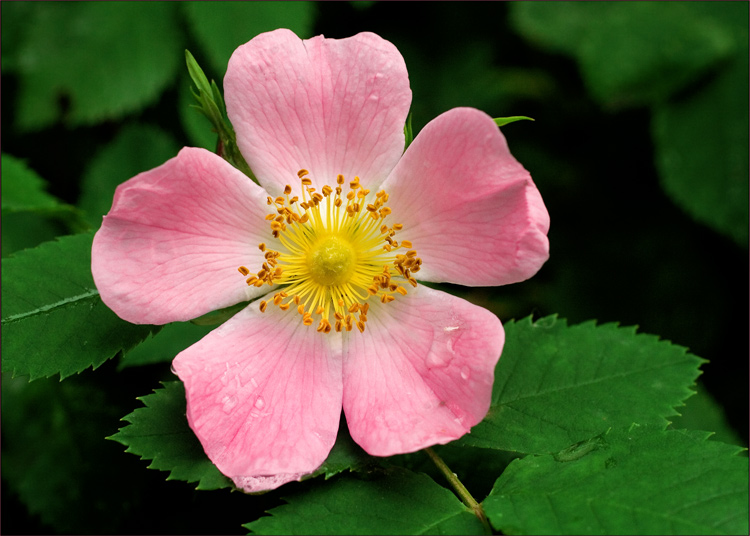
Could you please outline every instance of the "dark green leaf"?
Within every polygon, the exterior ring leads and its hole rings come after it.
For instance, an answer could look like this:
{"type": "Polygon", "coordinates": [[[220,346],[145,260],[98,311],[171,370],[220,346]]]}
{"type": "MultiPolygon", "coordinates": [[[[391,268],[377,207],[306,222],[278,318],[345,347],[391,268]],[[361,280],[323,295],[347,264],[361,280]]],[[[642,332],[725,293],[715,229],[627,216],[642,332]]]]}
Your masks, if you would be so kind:
{"type": "Polygon", "coordinates": [[[18,125],[24,129],[40,129],[60,120],[72,125],[88,124],[125,115],[154,102],[177,72],[181,57],[181,33],[174,15],[177,5],[169,2],[46,2],[36,3],[31,24],[18,53],[17,69],[22,78],[18,106],[18,125]]]}
{"type": "Polygon", "coordinates": [[[618,428],[553,455],[531,456],[513,462],[498,480],[491,494],[483,504],[493,527],[507,534],[748,534],[748,458],[736,455],[742,449],[706,439],[707,432],[665,431],[655,427],[634,425],[630,428],[618,428]]]}
{"type": "Polygon", "coordinates": [[[101,225],[103,215],[107,213],[111,207],[115,190],[119,184],[142,172],[158,166],[176,155],[180,148],[170,135],[153,126],[133,124],[125,127],[119,132],[116,138],[92,158],[82,178],[81,194],[78,205],[86,212],[86,219],[92,227],[97,228],[101,225]]]}
{"type": "Polygon", "coordinates": [[[139,408],[122,419],[130,423],[108,438],[119,442],[128,447],[126,451],[152,461],[148,468],[171,472],[166,480],[181,480],[198,483],[197,489],[209,490],[232,487],[231,481],[219,472],[205,454],[200,443],[188,425],[185,412],[186,404],[184,388],[182,382],[164,382],[164,388],[155,390],[152,394],[139,398],[145,404],[146,408],[139,408]]]}
{"type": "Polygon", "coordinates": [[[229,58],[236,48],[245,43],[258,34],[280,28],[288,28],[304,39],[311,36],[315,5],[309,2],[274,2],[270,1],[240,2],[215,1],[213,2],[190,2],[183,4],[188,21],[198,41],[203,47],[212,69],[216,76],[223,77],[229,58]]]}
{"type": "Polygon", "coordinates": [[[723,409],[705,388],[699,382],[696,395],[689,398],[684,407],[678,408],[680,415],[670,418],[672,428],[679,429],[712,431],[716,434],[711,439],[730,444],[747,446],[747,438],[742,439],[728,422],[723,409]]]}
{"type": "Polygon", "coordinates": [[[726,235],[742,246],[747,247],[748,239],[748,128],[748,31],[747,26],[748,4],[743,2],[723,7],[735,9],[739,29],[735,28],[736,40],[743,44],[736,53],[734,60],[707,83],[688,95],[657,107],[654,114],[653,135],[657,151],[656,160],[663,188],[677,204],[697,220],[726,235]]]}
{"type": "Polygon", "coordinates": [[[206,326],[196,325],[191,322],[175,322],[165,326],[151,337],[125,354],[122,358],[118,366],[120,370],[130,367],[148,365],[158,363],[170,363],[178,353],[197,342],[217,326],[206,326]]]}
{"type": "Polygon", "coordinates": [[[29,383],[27,378],[14,378],[2,375],[2,479],[32,513],[38,514],[43,522],[50,526],[48,534],[113,534],[127,524],[135,506],[132,499],[144,481],[133,478],[126,467],[117,463],[120,453],[103,439],[117,419],[117,410],[103,389],[89,377],[77,376],[61,382],[54,378],[39,380],[29,383]]]}
{"type": "Polygon", "coordinates": [[[3,153],[2,158],[2,211],[50,211],[65,208],[69,210],[73,208],[63,204],[59,199],[46,192],[46,182],[40,177],[21,160],[3,153]]]}
{"type": "Polygon", "coordinates": [[[144,339],[156,327],[132,325],[120,319],[103,304],[95,287],[91,273],[91,233],[64,237],[57,241],[45,243],[35,249],[22,251],[2,261],[2,346],[3,350],[2,371],[20,375],[29,375],[31,379],[58,374],[63,378],[90,367],[95,368],[121,351],[126,351],[144,339]]]}
{"type": "Polygon", "coordinates": [[[527,453],[553,452],[602,432],[613,426],[624,426],[636,420],[646,424],[667,425],[667,417],[677,414],[674,408],[694,393],[690,389],[699,373],[700,358],[687,353],[686,349],[658,339],[653,335],[636,334],[636,328],[622,328],[610,323],[598,326],[591,322],[569,327],[565,321],[551,316],[532,323],[530,318],[505,324],[506,344],[496,370],[492,403],[487,417],[459,442],[464,444],[527,453]]]}
{"type": "Polygon", "coordinates": [[[298,492],[288,494],[283,498],[289,503],[270,510],[271,517],[263,517],[244,526],[256,534],[383,534],[483,534],[483,526],[450,491],[440,486],[427,476],[395,467],[384,471],[380,470],[363,479],[352,476],[340,476],[311,490],[298,488],[298,492]]]}
{"type": "Polygon", "coordinates": [[[571,54],[578,60],[584,78],[592,95],[603,104],[616,107],[639,105],[661,102],[694,82],[731,53],[735,44],[723,25],[703,15],[689,3],[638,2],[634,3],[589,2],[579,3],[531,3],[514,4],[514,20],[518,29],[527,36],[553,49],[571,54]]]}

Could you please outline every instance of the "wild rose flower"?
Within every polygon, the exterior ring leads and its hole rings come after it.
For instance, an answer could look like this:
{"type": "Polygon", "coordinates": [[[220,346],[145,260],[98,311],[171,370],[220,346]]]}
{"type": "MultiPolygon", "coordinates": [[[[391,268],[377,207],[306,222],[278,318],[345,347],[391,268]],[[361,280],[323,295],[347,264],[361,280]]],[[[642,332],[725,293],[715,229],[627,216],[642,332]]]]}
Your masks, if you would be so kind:
{"type": "Polygon", "coordinates": [[[258,36],[237,49],[230,60],[224,82],[227,111],[236,132],[238,146],[263,187],[258,186],[220,157],[200,148],[184,148],[175,158],[120,185],[93,243],[92,272],[103,301],[127,322],[158,324],[190,320],[211,311],[259,298],[174,359],[173,369],[186,386],[188,420],[212,462],[240,488],[249,492],[274,488],[313,472],[326,458],[335,441],[342,406],[352,438],[371,455],[389,456],[451,441],[467,433],[488,411],[495,367],[505,341],[501,323],[493,314],[464,300],[420,284],[416,280],[479,286],[510,284],[533,276],[548,257],[548,213],[528,172],[511,156],[504,138],[490,117],[476,109],[458,108],[441,115],[424,127],[405,153],[403,128],[412,99],[404,60],[392,44],[369,32],[340,40],[317,37],[303,41],[286,29],[258,36]]]}

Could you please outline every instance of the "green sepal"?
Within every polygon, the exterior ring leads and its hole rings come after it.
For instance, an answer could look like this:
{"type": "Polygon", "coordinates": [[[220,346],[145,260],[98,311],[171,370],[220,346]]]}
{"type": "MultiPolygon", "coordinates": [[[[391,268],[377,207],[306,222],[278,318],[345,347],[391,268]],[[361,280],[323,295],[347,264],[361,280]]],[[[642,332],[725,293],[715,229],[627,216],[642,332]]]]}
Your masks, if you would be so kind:
{"type": "Polygon", "coordinates": [[[258,182],[237,146],[235,133],[226,115],[226,108],[221,94],[214,80],[209,82],[204,72],[190,52],[185,50],[186,61],[188,72],[198,91],[190,90],[198,104],[192,106],[206,116],[214,127],[213,131],[219,135],[217,153],[255,182],[258,182]]]}
{"type": "Polygon", "coordinates": [[[495,124],[499,127],[501,127],[511,123],[523,120],[535,121],[534,119],[526,116],[512,116],[510,117],[505,117],[493,118],[495,124]]]}
{"type": "Polygon", "coordinates": [[[408,115],[404,128],[405,142],[404,151],[407,149],[413,140],[412,114],[411,111],[408,115]]]}

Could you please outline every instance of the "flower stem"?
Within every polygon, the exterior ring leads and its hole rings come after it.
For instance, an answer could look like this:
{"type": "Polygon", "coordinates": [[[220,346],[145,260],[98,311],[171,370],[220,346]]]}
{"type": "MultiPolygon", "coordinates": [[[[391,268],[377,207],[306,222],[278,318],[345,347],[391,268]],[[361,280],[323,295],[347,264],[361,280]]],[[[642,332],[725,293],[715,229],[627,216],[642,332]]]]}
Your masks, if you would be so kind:
{"type": "Polygon", "coordinates": [[[429,447],[424,450],[448,481],[464,504],[473,512],[483,525],[485,530],[486,534],[494,534],[482,506],[477,502],[458,478],[456,474],[452,472],[447,465],[438,454],[434,452],[432,448],[429,447]]]}

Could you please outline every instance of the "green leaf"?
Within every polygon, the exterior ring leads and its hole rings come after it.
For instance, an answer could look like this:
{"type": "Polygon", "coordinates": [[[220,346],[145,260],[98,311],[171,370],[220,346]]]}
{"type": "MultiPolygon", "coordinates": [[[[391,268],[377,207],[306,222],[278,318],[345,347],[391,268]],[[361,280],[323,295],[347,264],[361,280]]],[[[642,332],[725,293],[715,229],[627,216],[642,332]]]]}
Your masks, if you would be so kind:
{"type": "Polygon", "coordinates": [[[95,287],[91,273],[91,247],[93,234],[82,234],[64,237],[56,241],[43,244],[37,248],[20,252],[2,261],[2,346],[3,350],[2,371],[18,375],[29,375],[31,380],[60,373],[61,379],[90,367],[95,368],[118,353],[129,349],[144,339],[156,327],[132,325],[122,320],[103,304],[95,287]]]}
{"type": "Polygon", "coordinates": [[[346,471],[366,471],[372,466],[380,463],[380,458],[375,458],[369,455],[351,438],[345,419],[342,414],[336,441],[326,460],[310,477],[315,477],[321,475],[325,475],[326,480],[337,474],[346,471]]]}
{"type": "Polygon", "coordinates": [[[523,120],[527,120],[534,121],[534,119],[529,117],[523,116],[513,116],[509,117],[494,118],[495,124],[499,127],[518,121],[523,120]]]}
{"type": "Polygon", "coordinates": [[[191,28],[207,57],[212,71],[218,76],[223,76],[229,59],[234,50],[258,34],[280,28],[288,28],[304,39],[312,35],[315,5],[309,2],[274,2],[270,1],[240,2],[215,1],[213,2],[190,2],[181,4],[191,28]]]}
{"type": "Polygon", "coordinates": [[[138,110],[154,102],[176,74],[181,57],[181,34],[175,15],[176,5],[169,2],[132,3],[128,2],[48,2],[35,4],[33,18],[21,44],[16,65],[21,78],[18,106],[18,127],[27,130],[43,128],[61,119],[69,125],[89,124],[119,117],[138,110]]]}
{"type": "Polygon", "coordinates": [[[681,415],[670,418],[672,428],[678,429],[701,430],[711,431],[716,434],[711,439],[730,444],[747,446],[747,438],[740,438],[738,434],[731,426],[727,419],[722,407],[699,382],[696,395],[688,399],[684,407],[678,408],[681,415]]]}
{"type": "Polygon", "coordinates": [[[461,444],[526,453],[555,452],[573,443],[589,438],[614,426],[625,426],[634,421],[667,426],[667,417],[677,414],[674,408],[694,393],[690,388],[699,374],[698,366],[704,361],[684,349],[651,335],[636,334],[636,327],[624,328],[611,324],[596,326],[593,321],[569,327],[565,321],[552,316],[533,322],[529,318],[505,324],[506,344],[496,370],[491,407],[485,419],[460,440],[461,444]]]}
{"type": "Polygon", "coordinates": [[[196,325],[191,322],[174,322],[163,327],[159,331],[139,345],[123,355],[118,366],[120,370],[130,367],[148,365],[159,363],[170,363],[178,353],[197,342],[216,327],[196,325]]]}
{"type": "Polygon", "coordinates": [[[197,482],[197,489],[208,490],[233,487],[230,479],[220,473],[207,457],[199,441],[190,428],[185,413],[186,404],[184,388],[182,382],[163,382],[164,388],[155,390],[152,394],[139,398],[147,407],[137,409],[122,419],[130,423],[108,439],[115,440],[128,447],[125,451],[152,461],[148,468],[171,472],[166,480],[183,480],[190,483],[197,482]]]}
{"type": "MultiPolygon", "coordinates": [[[[140,398],[147,407],[137,409],[122,419],[130,423],[108,439],[116,440],[129,448],[125,451],[153,461],[148,468],[171,472],[166,480],[180,480],[198,483],[197,489],[217,489],[233,486],[230,479],[221,474],[205,454],[199,441],[189,426],[186,417],[186,400],[183,382],[163,382],[164,387],[147,396],[140,398]]],[[[377,461],[366,453],[354,443],[342,418],[337,440],[327,460],[308,479],[322,474],[327,479],[346,470],[366,470],[377,461]]]]}
{"type": "Polygon", "coordinates": [[[630,428],[619,428],[554,455],[530,456],[513,462],[498,480],[491,494],[482,504],[495,529],[509,534],[748,534],[748,458],[737,455],[742,449],[706,439],[707,432],[665,431],[655,427],[634,425],[630,428]]]}
{"type": "Polygon", "coordinates": [[[83,175],[80,195],[78,206],[86,212],[86,219],[92,227],[97,228],[101,225],[103,215],[107,213],[111,207],[116,187],[121,183],[142,172],[158,166],[176,155],[180,148],[176,141],[167,133],[156,127],[148,125],[132,124],[124,127],[112,141],[93,157],[83,175]]]}
{"type": "MultiPolygon", "coordinates": [[[[114,534],[126,527],[135,505],[130,497],[136,497],[145,482],[128,473],[130,468],[117,462],[120,455],[115,445],[108,445],[104,438],[118,417],[113,400],[101,385],[101,378],[95,382],[84,374],[61,382],[53,378],[39,380],[29,383],[27,378],[13,378],[2,375],[2,448],[3,492],[6,485],[26,506],[31,513],[38,514],[43,522],[49,525],[48,534],[114,534]]],[[[134,523],[130,530],[136,530],[134,523]]]]}
{"type": "Polygon", "coordinates": [[[255,534],[348,534],[483,534],[483,526],[450,491],[437,484],[426,475],[414,473],[401,468],[394,468],[376,472],[363,479],[352,476],[340,476],[313,489],[300,488],[284,497],[288,504],[277,507],[269,511],[270,517],[264,517],[243,526],[255,534]]]}
{"type": "Polygon", "coordinates": [[[656,160],[663,188],[676,203],[697,220],[730,237],[739,245],[748,247],[748,144],[750,140],[748,136],[748,32],[746,22],[748,15],[748,3],[729,3],[724,9],[733,8],[736,12],[738,42],[743,43],[732,61],[711,80],[690,94],[655,108],[652,128],[656,151],[656,160]]]}
{"type": "Polygon", "coordinates": [[[532,2],[513,4],[513,19],[518,30],[552,49],[572,54],[578,61],[585,81],[591,93],[599,102],[612,107],[634,106],[662,102],[697,80],[729,55],[735,45],[725,27],[687,3],[636,2],[632,3],[610,3],[606,2],[574,3],[562,2],[553,4],[532,2]]]}
{"type": "Polygon", "coordinates": [[[51,211],[63,209],[71,211],[72,207],[65,205],[54,196],[46,192],[47,185],[43,179],[27,166],[25,162],[12,156],[3,153],[1,158],[2,176],[2,211],[51,211]]]}

